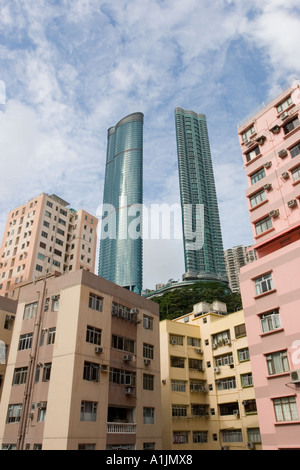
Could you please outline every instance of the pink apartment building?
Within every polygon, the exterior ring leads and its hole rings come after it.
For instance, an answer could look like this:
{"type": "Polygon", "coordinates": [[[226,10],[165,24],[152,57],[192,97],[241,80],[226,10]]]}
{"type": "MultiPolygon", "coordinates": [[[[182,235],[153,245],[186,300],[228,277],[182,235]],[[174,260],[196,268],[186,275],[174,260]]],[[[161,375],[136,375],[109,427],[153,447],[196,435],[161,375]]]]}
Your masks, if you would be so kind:
{"type": "Polygon", "coordinates": [[[263,449],[268,450],[300,449],[300,260],[300,84],[295,82],[289,88],[240,127],[238,131],[249,186],[246,192],[257,260],[241,269],[240,282],[257,404],[263,449]]]}

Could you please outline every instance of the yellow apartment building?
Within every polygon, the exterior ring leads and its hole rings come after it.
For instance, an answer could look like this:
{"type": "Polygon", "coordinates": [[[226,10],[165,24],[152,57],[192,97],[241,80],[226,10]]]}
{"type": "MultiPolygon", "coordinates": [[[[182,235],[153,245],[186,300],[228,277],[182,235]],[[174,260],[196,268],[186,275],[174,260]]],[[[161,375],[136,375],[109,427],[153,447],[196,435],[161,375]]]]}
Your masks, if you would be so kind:
{"type": "Polygon", "coordinates": [[[10,347],[13,328],[17,306],[17,302],[11,299],[6,298],[0,296],[0,402],[1,400],[2,390],[6,368],[7,360],[10,347]]]}
{"type": "Polygon", "coordinates": [[[0,407],[0,449],[33,450],[114,450],[121,449],[134,450],[161,449],[161,392],[159,326],[159,310],[157,304],[103,279],[83,269],[64,275],[47,275],[19,287],[14,295],[19,299],[0,407]]]}
{"type": "Polygon", "coordinates": [[[220,302],[209,304],[202,302],[195,305],[192,313],[173,320],[164,320],[160,324],[162,399],[163,449],[180,451],[181,450],[240,450],[261,449],[261,442],[246,332],[243,311],[240,311],[227,315],[226,305],[220,302]]]}
{"type": "Polygon", "coordinates": [[[57,271],[63,273],[84,269],[94,272],[96,253],[98,219],[84,210],[75,210],[70,207],[69,203],[54,194],[50,195],[43,193],[9,212],[0,249],[0,295],[14,297],[14,291],[20,283],[30,281],[46,273],[57,271]]]}

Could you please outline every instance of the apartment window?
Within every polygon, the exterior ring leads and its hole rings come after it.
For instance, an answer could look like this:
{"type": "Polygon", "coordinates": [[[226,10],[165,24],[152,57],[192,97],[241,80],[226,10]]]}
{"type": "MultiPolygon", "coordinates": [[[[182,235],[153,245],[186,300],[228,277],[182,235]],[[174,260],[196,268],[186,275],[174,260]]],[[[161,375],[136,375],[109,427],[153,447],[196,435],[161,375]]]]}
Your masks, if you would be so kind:
{"type": "Polygon", "coordinates": [[[231,365],[229,364],[233,364],[233,354],[231,353],[229,353],[224,355],[216,357],[215,360],[215,364],[217,367],[231,365]]]}
{"type": "Polygon", "coordinates": [[[153,407],[144,407],[143,410],[143,424],[154,424],[154,420],[155,410],[153,407]]]}
{"type": "Polygon", "coordinates": [[[34,333],[28,333],[20,336],[18,348],[19,351],[30,349],[32,344],[33,334],[34,333]]]}
{"type": "Polygon", "coordinates": [[[246,400],[243,402],[244,406],[245,413],[248,414],[253,413],[257,413],[257,407],[255,398],[250,400],[246,400]]]}
{"type": "Polygon", "coordinates": [[[98,296],[98,295],[91,293],[89,295],[89,308],[102,312],[103,306],[103,298],[98,296]]]}
{"type": "Polygon", "coordinates": [[[189,369],[199,370],[203,370],[202,363],[204,361],[190,358],[188,359],[189,369]]]}
{"type": "Polygon", "coordinates": [[[296,118],[286,124],[283,128],[285,135],[286,135],[299,126],[300,122],[297,116],[296,118]]]}
{"type": "Polygon", "coordinates": [[[46,226],[44,227],[49,228],[50,227],[50,223],[46,221],[43,221],[43,226],[46,226]]]}
{"type": "Polygon", "coordinates": [[[78,450],[81,451],[91,451],[96,450],[96,444],[78,444],[78,450]]]}
{"type": "Polygon", "coordinates": [[[201,444],[208,443],[208,431],[193,431],[193,443],[196,444],[201,444]]]}
{"type": "Polygon", "coordinates": [[[172,417],[187,417],[187,413],[188,407],[187,405],[172,405],[172,417]]]}
{"type": "Polygon", "coordinates": [[[155,450],[155,443],[153,442],[144,442],[143,445],[143,450],[155,450]]]}
{"type": "Polygon", "coordinates": [[[96,421],[97,417],[97,410],[98,404],[97,402],[87,401],[81,401],[81,406],[80,421],[96,421]]]}
{"type": "Polygon", "coordinates": [[[295,421],[299,420],[298,410],[297,409],[296,399],[295,395],[290,397],[285,397],[273,399],[273,402],[276,420],[278,422],[282,422],[295,421]]]}
{"type": "Polygon", "coordinates": [[[239,325],[235,326],[235,337],[238,338],[245,336],[246,336],[246,325],[244,324],[239,325]]]}
{"type": "Polygon", "coordinates": [[[48,233],[44,231],[42,231],[41,234],[42,237],[47,238],[48,238],[48,233]]]}
{"type": "Polygon", "coordinates": [[[239,407],[237,402],[232,402],[234,403],[229,403],[221,404],[219,405],[220,415],[221,416],[227,416],[232,415],[239,414],[239,407]]]}
{"type": "Polygon", "coordinates": [[[230,342],[230,331],[228,330],[224,330],[226,331],[220,332],[212,336],[212,343],[216,345],[221,346],[225,344],[229,344],[227,343],[230,342]]]}
{"type": "Polygon", "coordinates": [[[57,233],[64,236],[65,235],[65,231],[61,230],[63,229],[57,228],[57,233]]]}
{"type": "Polygon", "coordinates": [[[279,311],[278,309],[277,309],[270,312],[260,315],[260,320],[263,334],[264,333],[265,333],[273,331],[278,329],[281,328],[281,323],[279,311]]]}
{"type": "Polygon", "coordinates": [[[45,363],[43,368],[43,372],[42,381],[44,382],[48,382],[50,379],[52,364],[53,363],[45,363]]]}
{"type": "Polygon", "coordinates": [[[217,388],[219,391],[232,389],[236,388],[236,378],[234,377],[228,377],[230,378],[226,378],[216,381],[217,388]]]}
{"type": "Polygon", "coordinates": [[[99,381],[99,372],[100,368],[99,364],[89,362],[85,361],[84,363],[84,367],[83,378],[85,380],[97,382],[99,381]]]}
{"type": "Polygon", "coordinates": [[[135,341],[134,341],[130,339],[114,335],[112,335],[112,348],[118,349],[124,351],[129,352],[134,354],[135,350],[135,341]]]}
{"type": "Polygon", "coordinates": [[[290,95],[287,99],[286,99],[281,103],[277,106],[277,110],[278,114],[279,114],[285,111],[289,106],[293,104],[293,101],[290,95]]]}
{"type": "Polygon", "coordinates": [[[262,219],[256,223],[255,222],[255,227],[256,235],[259,235],[272,228],[272,220],[269,216],[263,219],[262,219]]]}
{"type": "Polygon", "coordinates": [[[177,345],[183,345],[183,341],[184,337],[182,336],[174,335],[170,335],[169,342],[170,340],[170,344],[177,345]]]}
{"type": "Polygon", "coordinates": [[[136,379],[136,375],[135,372],[133,372],[121,369],[110,368],[110,382],[112,382],[118,384],[131,386],[135,386],[136,379]]]}
{"type": "Polygon", "coordinates": [[[58,223],[62,224],[62,225],[66,226],[66,221],[60,218],[58,219],[58,223]]]}
{"type": "Polygon", "coordinates": [[[238,355],[238,358],[239,362],[247,361],[251,359],[250,358],[249,349],[248,348],[244,348],[237,351],[238,355]]]}
{"type": "Polygon", "coordinates": [[[185,381],[177,380],[171,380],[171,390],[177,392],[185,392],[186,390],[186,383],[185,381]]]}
{"type": "Polygon", "coordinates": [[[248,428],[247,431],[247,441],[251,443],[257,444],[261,443],[261,437],[259,428],[248,428]]]}
{"type": "Polygon", "coordinates": [[[38,409],[37,421],[40,422],[44,422],[46,418],[46,405],[42,405],[44,406],[40,406],[38,409]]]}
{"type": "Polygon", "coordinates": [[[153,391],[154,389],[154,376],[149,374],[143,374],[143,388],[144,390],[148,390],[153,391]]]}
{"type": "Polygon", "coordinates": [[[246,161],[249,162],[253,160],[256,156],[260,154],[260,148],[261,147],[257,146],[255,148],[246,154],[246,161]]]}
{"type": "Polygon", "coordinates": [[[250,197],[250,204],[252,208],[256,206],[262,202],[266,200],[266,195],[265,190],[261,190],[250,197]]]}
{"type": "Polygon", "coordinates": [[[296,168],[292,170],[292,177],[294,182],[295,182],[300,180],[300,166],[296,167],[296,168]]]}
{"type": "Polygon", "coordinates": [[[274,289],[273,281],[272,277],[272,273],[269,273],[254,280],[255,285],[256,295],[259,295],[265,293],[274,289]]]}
{"type": "Polygon", "coordinates": [[[153,330],[153,318],[147,315],[143,315],[143,328],[146,329],[153,330]]]}
{"type": "Polygon", "coordinates": [[[188,444],[188,431],[174,431],[173,434],[173,444],[179,444],[177,445],[184,444],[188,444]]]}
{"type": "Polygon", "coordinates": [[[48,336],[47,343],[48,345],[53,344],[54,344],[55,340],[56,328],[54,327],[50,328],[49,327],[48,336]]]}
{"type": "Polygon", "coordinates": [[[86,342],[100,346],[101,344],[101,336],[102,330],[92,326],[87,326],[86,335],[86,342]]]}
{"type": "Polygon", "coordinates": [[[191,337],[187,337],[187,345],[190,346],[197,348],[199,348],[201,344],[200,339],[198,338],[191,337]]]}
{"type": "Polygon", "coordinates": [[[16,368],[14,371],[13,381],[13,385],[19,385],[24,384],[26,383],[28,367],[22,367],[20,368],[16,368]]]}
{"type": "Polygon", "coordinates": [[[6,422],[9,423],[16,423],[20,422],[22,409],[22,404],[12,404],[8,406],[8,412],[6,422]]]}
{"type": "Polygon", "coordinates": [[[40,272],[44,271],[43,270],[43,267],[42,266],[37,264],[36,266],[36,270],[40,272]]]}
{"type": "Polygon", "coordinates": [[[242,430],[240,429],[237,429],[233,430],[223,430],[221,431],[222,435],[222,439],[224,443],[241,442],[243,441],[242,430]]]}
{"type": "Polygon", "coordinates": [[[153,359],[154,357],[154,346],[146,343],[144,343],[143,346],[143,357],[147,359],[153,359]]]}
{"type": "Polygon", "coordinates": [[[35,317],[36,315],[38,303],[36,302],[29,304],[26,305],[24,310],[23,319],[27,319],[35,317]]]}
{"type": "Polygon", "coordinates": [[[249,140],[251,137],[255,132],[255,129],[253,124],[249,129],[248,129],[242,134],[242,138],[244,142],[249,140]]]}
{"type": "Polygon", "coordinates": [[[294,146],[290,149],[291,157],[294,158],[298,155],[300,154],[300,143],[298,143],[298,144],[294,146]]]}
{"type": "Polygon", "coordinates": [[[45,212],[45,216],[49,217],[50,219],[51,217],[51,213],[50,212],[46,210],[45,212]]]}
{"type": "Polygon", "coordinates": [[[241,384],[243,388],[244,388],[248,387],[253,386],[253,380],[252,373],[248,373],[246,374],[242,374],[241,377],[241,384]]]}
{"type": "Polygon", "coordinates": [[[268,368],[269,375],[279,374],[282,373],[290,371],[287,353],[286,349],[285,351],[276,352],[271,354],[266,355],[266,359],[268,368]]]}
{"type": "Polygon", "coordinates": [[[172,356],[171,355],[170,360],[171,367],[182,368],[186,367],[185,366],[185,358],[183,357],[172,356]]]}

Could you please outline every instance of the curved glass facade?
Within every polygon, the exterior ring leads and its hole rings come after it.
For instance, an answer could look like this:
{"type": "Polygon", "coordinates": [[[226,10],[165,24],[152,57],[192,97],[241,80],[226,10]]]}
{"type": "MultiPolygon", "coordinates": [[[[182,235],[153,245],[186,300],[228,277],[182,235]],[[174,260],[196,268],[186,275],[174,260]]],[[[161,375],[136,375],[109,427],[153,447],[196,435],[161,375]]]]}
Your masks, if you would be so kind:
{"type": "Polygon", "coordinates": [[[227,281],[222,238],[212,162],[206,119],[205,115],[200,114],[177,107],[175,111],[175,115],[178,161],[183,224],[185,267],[186,272],[182,278],[186,279],[214,279],[227,281]],[[201,249],[189,249],[191,237],[199,226],[200,217],[196,210],[197,205],[201,205],[202,210],[201,225],[201,249]],[[189,208],[192,213],[191,222],[188,229],[184,222],[185,214],[189,208]]]}
{"type": "Polygon", "coordinates": [[[144,117],[142,113],[134,113],[124,118],[115,126],[108,130],[107,154],[103,204],[102,227],[100,246],[99,264],[98,275],[104,278],[137,293],[141,293],[142,287],[142,214],[143,192],[143,123],[144,117]]]}

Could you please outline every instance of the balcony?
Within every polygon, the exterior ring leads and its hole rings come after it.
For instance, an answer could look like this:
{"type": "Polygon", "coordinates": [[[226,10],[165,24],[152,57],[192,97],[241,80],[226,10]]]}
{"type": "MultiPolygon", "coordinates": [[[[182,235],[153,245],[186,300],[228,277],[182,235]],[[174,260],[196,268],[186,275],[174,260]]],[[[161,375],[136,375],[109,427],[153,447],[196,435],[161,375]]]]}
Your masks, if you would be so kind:
{"type": "Polygon", "coordinates": [[[113,423],[107,423],[107,433],[110,434],[135,434],[136,432],[136,425],[137,424],[133,423],[111,422],[113,423]]]}

